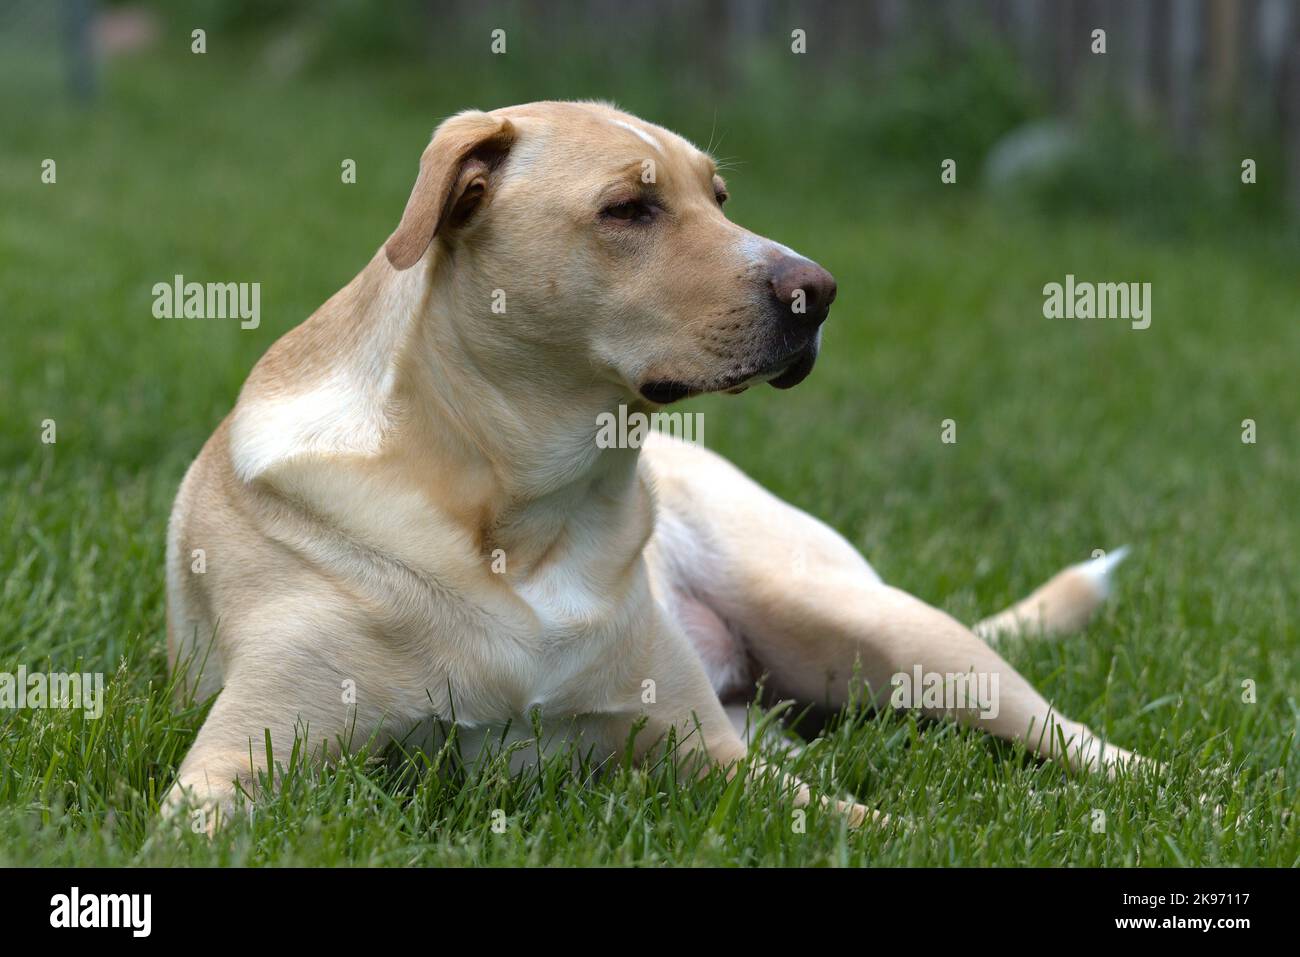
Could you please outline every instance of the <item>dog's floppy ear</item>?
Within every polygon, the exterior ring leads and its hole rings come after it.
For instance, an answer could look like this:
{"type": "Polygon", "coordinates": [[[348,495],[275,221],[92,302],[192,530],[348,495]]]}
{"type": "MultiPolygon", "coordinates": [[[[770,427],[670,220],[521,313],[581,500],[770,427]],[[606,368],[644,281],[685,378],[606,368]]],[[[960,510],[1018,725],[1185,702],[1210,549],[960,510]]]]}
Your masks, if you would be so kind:
{"type": "Polygon", "coordinates": [[[398,226],[384,246],[390,264],[400,271],[409,268],[421,259],[436,234],[446,226],[462,224],[480,203],[487,190],[489,174],[504,157],[515,138],[515,129],[509,120],[477,111],[468,111],[454,116],[443,122],[422,154],[419,173],[398,226]]]}

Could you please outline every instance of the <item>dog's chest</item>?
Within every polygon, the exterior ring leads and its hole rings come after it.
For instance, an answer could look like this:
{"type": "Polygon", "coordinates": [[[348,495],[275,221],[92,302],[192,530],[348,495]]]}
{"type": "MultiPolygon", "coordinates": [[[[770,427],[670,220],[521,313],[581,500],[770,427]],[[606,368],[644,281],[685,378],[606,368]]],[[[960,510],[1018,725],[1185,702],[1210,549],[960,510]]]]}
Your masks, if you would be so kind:
{"type": "Polygon", "coordinates": [[[609,673],[616,667],[618,650],[650,627],[653,604],[641,555],[648,529],[635,500],[615,499],[591,502],[560,502],[555,509],[540,509],[529,524],[515,527],[515,546],[506,538],[497,572],[527,620],[526,633],[500,636],[497,642],[511,647],[514,666],[511,670],[528,704],[571,710],[588,710],[607,696],[609,673]]]}
{"type": "Polygon", "coordinates": [[[409,622],[422,645],[429,670],[426,678],[435,712],[468,727],[511,725],[527,727],[530,713],[537,710],[547,721],[600,710],[607,705],[626,643],[635,639],[636,619],[627,602],[636,600],[636,588],[609,589],[602,577],[584,564],[556,560],[530,574],[507,577],[486,588],[451,599],[459,612],[451,619],[445,596],[424,595],[418,620],[409,622]]]}
{"type": "Polygon", "coordinates": [[[639,526],[627,520],[628,502],[598,495],[594,502],[556,501],[495,529],[495,537],[478,541],[416,491],[371,479],[326,482],[319,474],[312,476],[312,499],[330,503],[329,516],[348,536],[320,557],[372,602],[370,614],[378,628],[408,652],[437,715],[474,725],[518,721],[537,708],[545,715],[577,714],[600,708],[620,643],[631,639],[638,616],[634,606],[651,602],[638,557],[643,539],[639,526]]]}

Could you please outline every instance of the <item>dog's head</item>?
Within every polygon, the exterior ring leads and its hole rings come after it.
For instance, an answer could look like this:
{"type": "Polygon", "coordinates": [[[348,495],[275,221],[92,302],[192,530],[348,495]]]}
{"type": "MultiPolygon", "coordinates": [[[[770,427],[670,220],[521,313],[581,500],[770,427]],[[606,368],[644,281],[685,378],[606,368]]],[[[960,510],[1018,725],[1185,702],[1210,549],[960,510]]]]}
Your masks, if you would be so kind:
{"type": "Polygon", "coordinates": [[[601,103],[538,103],[488,112],[465,112],[443,122],[423,155],[420,173],[400,224],[386,244],[387,259],[400,271],[421,262],[432,244],[436,251],[428,267],[450,304],[459,339],[490,368],[537,381],[542,388],[562,386],[565,374],[610,381],[656,404],[706,392],[733,391],[762,380],[786,389],[810,373],[820,344],[820,327],[837,292],[833,277],[817,264],[730,221],[723,210],[728,192],[713,160],[681,137],[601,103]]]}

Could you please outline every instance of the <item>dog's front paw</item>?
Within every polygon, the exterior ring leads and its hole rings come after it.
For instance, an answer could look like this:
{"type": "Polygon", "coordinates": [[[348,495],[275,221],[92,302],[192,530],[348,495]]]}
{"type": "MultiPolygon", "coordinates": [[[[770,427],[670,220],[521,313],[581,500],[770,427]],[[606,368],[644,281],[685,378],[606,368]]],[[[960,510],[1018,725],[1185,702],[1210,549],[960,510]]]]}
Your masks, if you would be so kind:
{"type": "Polygon", "coordinates": [[[235,790],[233,786],[222,788],[212,787],[205,782],[193,783],[178,780],[162,803],[160,810],[163,821],[175,828],[187,828],[194,833],[205,834],[210,840],[224,822],[230,819],[236,811],[235,790]]]}

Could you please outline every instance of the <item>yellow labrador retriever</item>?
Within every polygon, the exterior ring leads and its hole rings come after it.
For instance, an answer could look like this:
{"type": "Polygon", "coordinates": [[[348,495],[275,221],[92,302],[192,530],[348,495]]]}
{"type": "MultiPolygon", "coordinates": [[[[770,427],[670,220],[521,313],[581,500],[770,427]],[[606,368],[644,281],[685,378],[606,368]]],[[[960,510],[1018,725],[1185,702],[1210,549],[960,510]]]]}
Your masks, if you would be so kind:
{"type": "MultiPolygon", "coordinates": [[[[320,756],[401,735],[433,717],[454,721],[471,746],[508,723],[527,730],[532,714],[602,752],[621,753],[639,721],[634,748],[650,749],[673,729],[686,750],[736,772],[747,746],[726,705],[749,700],[761,675],[775,695],[836,707],[863,685],[877,701],[953,717],[1077,766],[1112,768],[1134,757],[1060,714],[985,643],[1008,631],[1074,629],[1101,603],[1117,554],[1067,569],[1020,604],[972,629],[883,581],[834,530],[769,494],[705,448],[652,435],[639,450],[595,441],[600,416],[623,407],[645,413],[684,397],[765,382],[786,389],[809,375],[837,286],[821,266],[728,220],[714,160],[679,136],[604,104],[548,102],[452,116],[435,131],[397,230],[356,278],[268,350],[184,479],[169,524],[167,567],[169,658],[201,697],[221,691],[181,768],[167,806],[227,807],[265,762],[264,733],[282,755],[298,732],[320,756]]],[[[856,824],[872,813],[859,804],[817,797],[787,776],[794,804],[833,803],[856,824]]]]}

